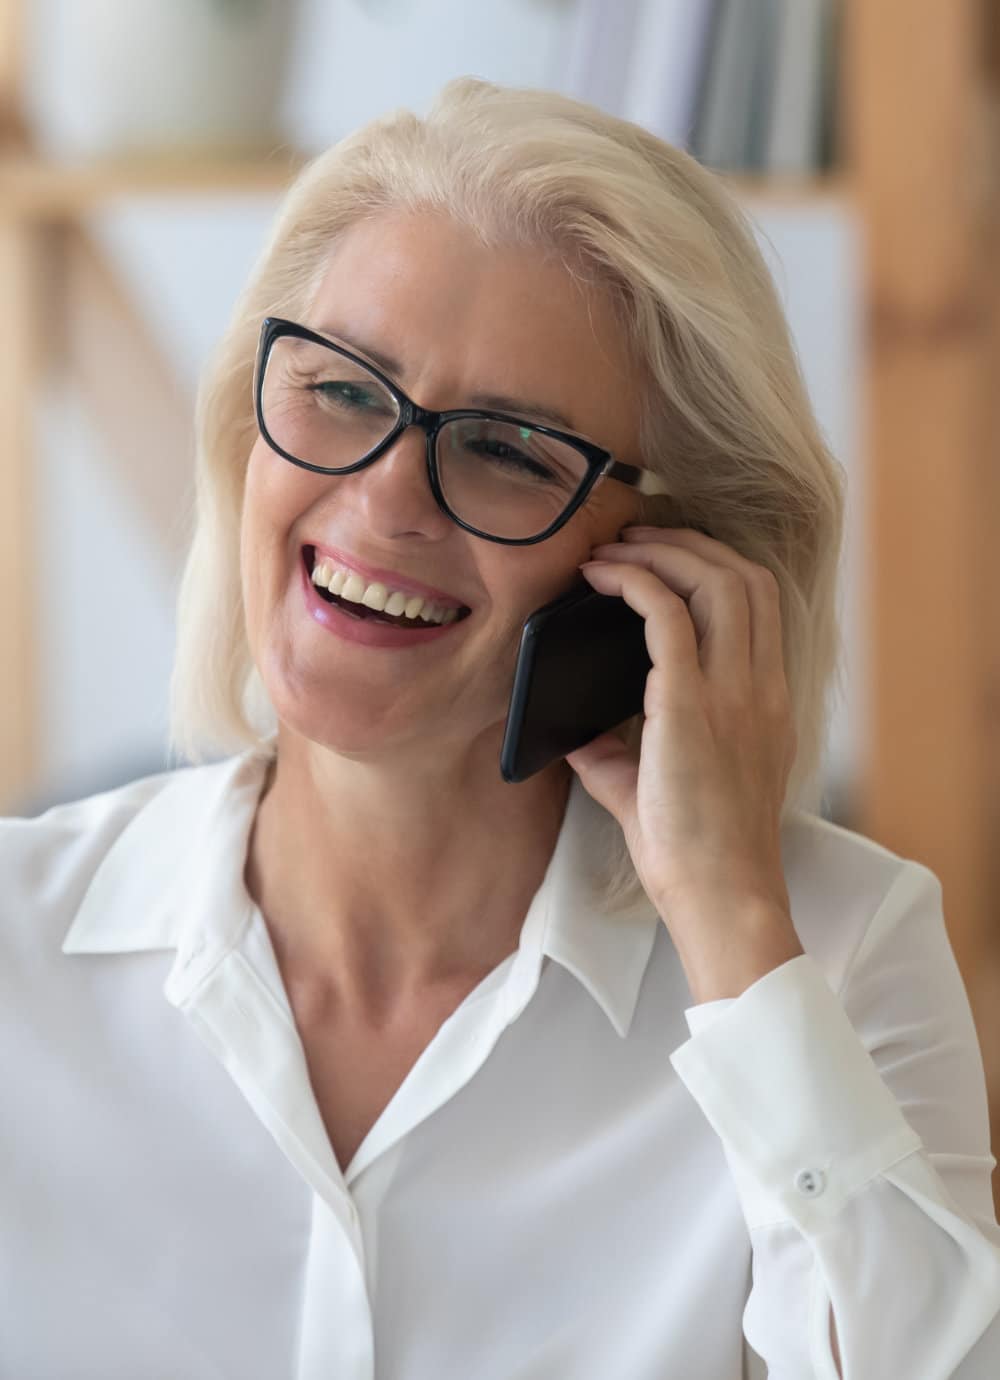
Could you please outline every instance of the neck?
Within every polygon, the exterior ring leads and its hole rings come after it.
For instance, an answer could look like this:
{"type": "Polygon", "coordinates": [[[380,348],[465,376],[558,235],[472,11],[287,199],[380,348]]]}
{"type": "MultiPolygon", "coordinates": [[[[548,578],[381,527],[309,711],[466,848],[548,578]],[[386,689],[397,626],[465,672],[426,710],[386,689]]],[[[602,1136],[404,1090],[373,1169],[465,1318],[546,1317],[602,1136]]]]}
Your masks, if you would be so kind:
{"type": "Polygon", "coordinates": [[[526,911],[545,873],[562,824],[572,773],[563,761],[516,786],[503,781],[498,768],[498,743],[485,741],[462,759],[420,765],[360,762],[335,754],[300,736],[279,732],[278,751],[259,803],[247,854],[246,884],[263,913],[283,976],[360,1013],[384,1012],[433,987],[481,979],[516,947],[526,911]]]}

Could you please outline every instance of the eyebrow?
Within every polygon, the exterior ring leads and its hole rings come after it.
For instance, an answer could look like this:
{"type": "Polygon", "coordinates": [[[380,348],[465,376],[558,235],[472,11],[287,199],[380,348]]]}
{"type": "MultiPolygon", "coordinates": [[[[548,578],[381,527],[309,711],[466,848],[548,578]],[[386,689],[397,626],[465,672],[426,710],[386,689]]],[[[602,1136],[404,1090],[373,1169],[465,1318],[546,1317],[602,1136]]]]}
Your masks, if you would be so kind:
{"type": "MultiPolygon", "coordinates": [[[[499,393],[478,393],[469,397],[467,405],[504,412],[523,413],[533,418],[570,432],[576,432],[573,422],[563,414],[548,405],[499,393]]],[[[325,335],[366,356],[388,374],[397,377],[403,373],[403,365],[391,356],[356,341],[342,331],[326,326],[314,327],[319,334],[325,335]]]]}

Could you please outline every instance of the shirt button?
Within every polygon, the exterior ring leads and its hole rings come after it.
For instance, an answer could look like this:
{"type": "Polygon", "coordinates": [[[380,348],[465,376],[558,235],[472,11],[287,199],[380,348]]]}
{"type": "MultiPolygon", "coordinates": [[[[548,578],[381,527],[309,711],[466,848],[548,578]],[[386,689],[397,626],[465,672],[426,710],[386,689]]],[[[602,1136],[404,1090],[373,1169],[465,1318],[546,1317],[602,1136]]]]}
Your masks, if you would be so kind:
{"type": "Polygon", "coordinates": [[[811,1168],[800,1170],[795,1179],[795,1187],[805,1196],[814,1197],[820,1195],[825,1189],[825,1176],[822,1170],[811,1168]]]}

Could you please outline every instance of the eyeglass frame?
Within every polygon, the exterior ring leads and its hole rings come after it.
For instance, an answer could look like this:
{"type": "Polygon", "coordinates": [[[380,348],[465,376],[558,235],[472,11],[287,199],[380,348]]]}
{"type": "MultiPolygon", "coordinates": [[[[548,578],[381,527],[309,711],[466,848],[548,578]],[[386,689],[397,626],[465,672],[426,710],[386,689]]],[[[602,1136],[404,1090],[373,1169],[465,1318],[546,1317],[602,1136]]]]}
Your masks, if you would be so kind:
{"type": "Polygon", "coordinates": [[[426,468],[431,492],[439,509],[461,528],[485,540],[507,545],[537,544],[557,533],[587,499],[600,479],[611,478],[637,489],[641,495],[667,494],[669,490],[657,474],[646,467],[635,466],[616,460],[611,452],[575,434],[506,413],[484,409],[466,408],[438,411],[418,406],[391,378],[365,358],[309,328],[285,318],[267,316],[263,319],[254,370],[254,407],[259,433],[272,450],[293,464],[316,473],[344,475],[362,469],[377,461],[410,425],[419,425],[426,433],[426,468]],[[441,487],[436,454],[436,435],[448,421],[463,418],[477,418],[525,426],[574,447],[584,458],[589,469],[574,497],[556,520],[539,535],[525,538],[506,538],[487,533],[468,524],[450,509],[441,487]],[[291,454],[276,443],[265,424],[263,412],[263,381],[273,342],[286,335],[326,347],[373,374],[392,395],[401,414],[390,432],[368,455],[346,467],[331,468],[313,464],[291,454]]]}

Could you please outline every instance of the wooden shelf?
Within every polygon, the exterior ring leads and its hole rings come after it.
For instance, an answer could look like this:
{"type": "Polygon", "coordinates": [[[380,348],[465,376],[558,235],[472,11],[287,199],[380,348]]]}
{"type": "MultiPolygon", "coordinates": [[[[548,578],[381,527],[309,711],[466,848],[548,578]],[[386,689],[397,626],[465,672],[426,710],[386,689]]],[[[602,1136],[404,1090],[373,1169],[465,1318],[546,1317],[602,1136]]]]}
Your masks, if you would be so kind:
{"type": "MultiPolygon", "coordinates": [[[[73,162],[58,162],[23,154],[0,155],[0,199],[7,213],[46,218],[75,217],[109,201],[133,197],[166,196],[257,195],[283,191],[309,158],[305,153],[280,149],[272,153],[246,156],[185,153],[73,162]]],[[[766,205],[815,205],[851,203],[856,193],[851,179],[843,172],[805,176],[777,176],[716,170],[741,201],[766,205]]]]}
{"type": "Polygon", "coordinates": [[[852,204],[855,198],[855,188],[852,180],[844,171],[810,177],[757,175],[749,173],[722,173],[723,178],[742,202],[766,205],[801,205],[852,204]]]}
{"type": "MultiPolygon", "coordinates": [[[[259,195],[283,191],[308,159],[308,155],[281,150],[270,155],[245,157],[179,154],[61,163],[24,155],[0,156],[0,197],[6,212],[44,218],[62,218],[80,215],[107,202],[133,197],[164,196],[259,195]]],[[[741,201],[770,205],[822,205],[828,203],[850,203],[855,193],[851,181],[843,172],[802,178],[718,171],[741,201]]]]}
{"type": "Polygon", "coordinates": [[[78,216],[106,202],[131,197],[162,196],[260,195],[282,191],[307,160],[305,155],[279,149],[272,154],[242,158],[229,156],[163,155],[71,163],[58,163],[27,155],[12,154],[0,157],[0,201],[6,213],[41,218],[62,218],[78,216]]]}

